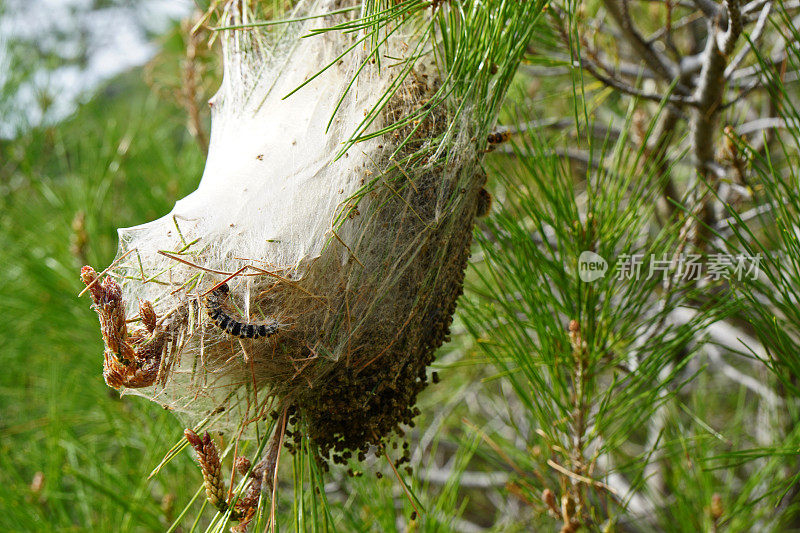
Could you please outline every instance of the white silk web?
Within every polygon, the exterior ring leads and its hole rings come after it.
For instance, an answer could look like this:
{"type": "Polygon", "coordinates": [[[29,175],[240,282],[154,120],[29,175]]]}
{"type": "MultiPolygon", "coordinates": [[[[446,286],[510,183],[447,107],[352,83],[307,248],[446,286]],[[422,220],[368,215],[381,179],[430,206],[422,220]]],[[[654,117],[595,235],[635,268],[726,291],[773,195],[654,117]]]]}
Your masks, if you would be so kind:
{"type": "MultiPolygon", "coordinates": [[[[349,20],[345,14],[308,18],[341,8],[341,1],[318,1],[297,9],[298,22],[281,25],[269,33],[253,28],[223,31],[224,75],[221,89],[212,100],[212,132],[207,164],[197,190],[181,200],[167,216],[139,226],[121,229],[118,259],[110,274],[121,283],[128,316],[136,317],[139,301],[153,301],[161,328],[170,323],[170,340],[153,386],[127,390],[159,402],[194,425],[202,421],[208,429],[233,430],[264,415],[278,401],[294,402],[310,425],[332,425],[311,438],[325,440],[327,434],[347,434],[327,447],[358,446],[358,441],[384,435],[398,423],[411,421],[413,401],[425,382],[425,368],[446,336],[456,299],[460,293],[478,197],[484,178],[476,169],[475,143],[467,123],[452,129],[444,105],[394,131],[361,140],[339,154],[356,130],[368,135],[423,109],[439,84],[430,52],[405,75],[388,63],[421,51],[411,23],[407,32],[395,31],[381,46],[381,64],[372,61],[363,33],[330,31],[308,36],[309,31],[349,20]],[[209,319],[203,294],[226,279],[231,291],[224,313],[245,324],[279,323],[280,332],[267,339],[237,339],[223,332],[209,319]],[[379,422],[359,428],[353,409],[379,422]],[[379,112],[365,131],[362,124],[377,108],[379,112]]],[[[225,14],[230,25],[248,23],[248,14],[234,1],[225,14]]]]}

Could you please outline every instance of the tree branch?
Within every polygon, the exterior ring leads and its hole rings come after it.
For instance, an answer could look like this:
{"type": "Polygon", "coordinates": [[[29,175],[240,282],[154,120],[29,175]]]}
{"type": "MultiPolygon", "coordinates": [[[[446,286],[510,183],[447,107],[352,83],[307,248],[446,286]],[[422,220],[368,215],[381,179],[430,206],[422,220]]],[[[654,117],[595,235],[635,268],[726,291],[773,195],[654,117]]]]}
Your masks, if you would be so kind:
{"type": "Polygon", "coordinates": [[[591,75],[606,85],[626,94],[640,98],[656,102],[660,102],[666,99],[667,102],[678,105],[697,105],[693,97],[678,95],[673,94],[665,95],[654,93],[644,91],[628,84],[614,77],[607,75],[600,71],[600,67],[594,61],[587,58],[581,58],[581,66],[587,70],[591,75]]]}
{"type": "Polygon", "coordinates": [[[604,0],[604,4],[609,13],[623,32],[623,35],[645,63],[665,81],[672,82],[678,74],[678,67],[654,47],[651,43],[646,41],[633,24],[627,6],[627,0],[604,0]]]}
{"type": "Polygon", "coordinates": [[[726,79],[729,79],[738,66],[752,49],[760,39],[766,24],[772,6],[772,2],[767,2],[762,9],[755,27],[751,33],[748,45],[743,48],[735,57],[725,69],[725,75],[726,79]]]}
{"type": "Polygon", "coordinates": [[[721,54],[727,56],[731,54],[742,31],[743,27],[742,17],[740,11],[739,0],[725,0],[725,4],[727,16],[727,30],[723,33],[717,32],[717,45],[721,54]]]}

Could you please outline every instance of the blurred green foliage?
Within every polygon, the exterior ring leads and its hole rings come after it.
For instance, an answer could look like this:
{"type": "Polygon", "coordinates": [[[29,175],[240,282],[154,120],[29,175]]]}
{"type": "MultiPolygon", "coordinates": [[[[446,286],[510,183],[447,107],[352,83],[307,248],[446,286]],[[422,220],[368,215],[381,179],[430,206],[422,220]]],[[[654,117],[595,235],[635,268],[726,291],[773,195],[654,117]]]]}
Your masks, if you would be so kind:
{"type": "Polygon", "coordinates": [[[6,530],[76,530],[121,531],[162,529],[173,513],[171,500],[187,501],[195,489],[185,482],[196,473],[188,454],[173,462],[155,482],[146,481],[148,466],[154,466],[182,430],[177,420],[154,404],[132,397],[121,398],[102,381],[102,343],[88,299],[76,297],[82,287],[77,273],[82,264],[108,265],[116,253],[116,228],[143,223],[169,211],[175,200],[193,189],[201,172],[205,157],[185,131],[183,111],[172,102],[157,98],[144,83],[138,70],[112,81],[74,116],[55,126],[30,130],[14,140],[0,141],[0,291],[6,318],[0,324],[0,504],[0,527],[6,530]]]}

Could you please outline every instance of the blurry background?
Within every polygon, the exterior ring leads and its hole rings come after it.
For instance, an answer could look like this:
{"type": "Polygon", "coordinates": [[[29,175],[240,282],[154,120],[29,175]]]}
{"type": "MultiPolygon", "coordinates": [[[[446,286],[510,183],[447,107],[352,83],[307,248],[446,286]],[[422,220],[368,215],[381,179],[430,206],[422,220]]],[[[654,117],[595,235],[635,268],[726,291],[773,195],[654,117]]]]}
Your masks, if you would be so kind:
{"type": "Polygon", "coordinates": [[[105,531],[160,531],[171,520],[177,502],[187,502],[196,489],[197,473],[188,454],[171,464],[160,479],[148,482],[147,475],[183,430],[174,417],[146,401],[119,397],[102,380],[102,345],[88,300],[75,298],[80,288],[77,273],[81,264],[106,265],[115,257],[117,227],[138,224],[160,216],[198,183],[205,156],[185,128],[186,112],[172,88],[159,89],[147,83],[144,65],[158,55],[179,76],[185,50],[177,22],[195,7],[191,1],[113,1],[13,0],[0,3],[0,263],[0,291],[6,316],[0,331],[0,528],[13,531],[84,530],[105,531]]]}

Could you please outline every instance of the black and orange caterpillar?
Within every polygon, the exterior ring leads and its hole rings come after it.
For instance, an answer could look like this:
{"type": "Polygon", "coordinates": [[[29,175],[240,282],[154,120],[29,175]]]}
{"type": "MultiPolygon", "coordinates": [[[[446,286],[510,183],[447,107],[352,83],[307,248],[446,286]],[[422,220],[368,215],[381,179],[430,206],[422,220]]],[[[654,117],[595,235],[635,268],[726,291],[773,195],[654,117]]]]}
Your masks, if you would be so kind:
{"type": "Polygon", "coordinates": [[[279,328],[277,322],[273,322],[269,324],[252,324],[243,322],[238,320],[229,314],[224,308],[229,296],[229,286],[224,283],[205,296],[205,306],[208,315],[217,327],[231,335],[236,337],[253,339],[261,337],[269,337],[278,332],[279,328]]]}

